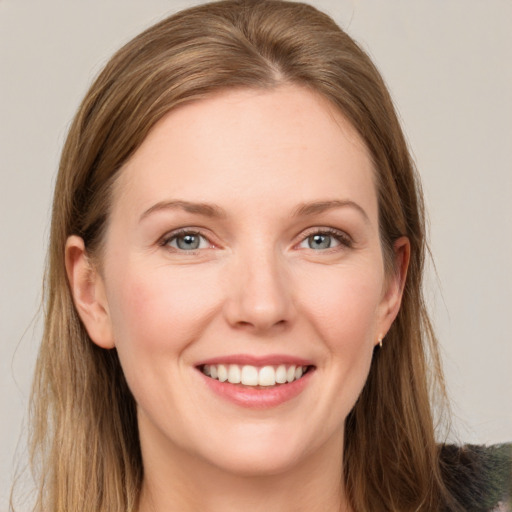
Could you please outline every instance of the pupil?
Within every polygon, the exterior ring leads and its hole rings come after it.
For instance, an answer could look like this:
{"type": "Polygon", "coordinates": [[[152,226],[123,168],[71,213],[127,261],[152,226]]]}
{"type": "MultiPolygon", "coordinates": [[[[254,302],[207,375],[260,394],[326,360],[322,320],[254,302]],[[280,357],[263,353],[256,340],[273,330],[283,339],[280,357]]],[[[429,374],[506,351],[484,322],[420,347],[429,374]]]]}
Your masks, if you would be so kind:
{"type": "Polygon", "coordinates": [[[184,235],[178,238],[177,240],[177,244],[180,249],[188,250],[192,249],[197,249],[199,246],[199,238],[197,235],[189,234],[188,235],[184,235]]]}
{"type": "Polygon", "coordinates": [[[319,249],[317,248],[324,249],[329,248],[331,244],[331,237],[328,235],[318,234],[310,236],[309,239],[309,244],[311,248],[312,248],[319,249]]]}

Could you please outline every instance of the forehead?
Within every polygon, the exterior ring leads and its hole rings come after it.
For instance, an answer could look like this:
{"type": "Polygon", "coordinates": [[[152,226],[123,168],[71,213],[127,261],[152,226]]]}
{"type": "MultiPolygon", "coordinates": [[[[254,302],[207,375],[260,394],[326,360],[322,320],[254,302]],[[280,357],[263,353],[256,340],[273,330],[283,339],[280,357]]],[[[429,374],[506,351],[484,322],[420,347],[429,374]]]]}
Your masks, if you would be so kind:
{"type": "MultiPolygon", "coordinates": [[[[367,203],[375,199],[372,161],[363,140],[342,114],[323,97],[304,88],[291,85],[284,85],[272,90],[241,90],[227,91],[178,107],[167,114],[151,131],[138,150],[122,169],[115,188],[113,210],[117,209],[117,204],[128,198],[135,209],[151,206],[150,202],[158,199],[175,198],[209,202],[228,201],[233,205],[250,199],[263,205],[278,198],[283,206],[302,200],[331,199],[346,194],[357,197],[367,203]]],[[[371,209],[376,209],[376,204],[366,205],[371,209]]]]}

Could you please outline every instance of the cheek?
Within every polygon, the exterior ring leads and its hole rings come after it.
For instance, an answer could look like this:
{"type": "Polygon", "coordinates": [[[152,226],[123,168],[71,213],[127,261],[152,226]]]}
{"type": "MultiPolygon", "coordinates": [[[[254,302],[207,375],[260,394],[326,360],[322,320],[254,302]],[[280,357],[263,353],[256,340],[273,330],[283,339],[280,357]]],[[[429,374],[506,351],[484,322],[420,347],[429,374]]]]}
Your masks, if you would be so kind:
{"type": "MultiPolygon", "coordinates": [[[[190,367],[186,360],[187,348],[199,339],[210,316],[215,314],[215,303],[218,299],[208,285],[203,284],[207,276],[194,272],[163,266],[152,268],[136,265],[120,269],[113,280],[109,300],[116,347],[126,380],[138,406],[140,414],[144,414],[153,419],[160,418],[163,430],[171,425],[175,432],[187,427],[180,421],[170,421],[176,409],[185,410],[193,403],[193,399],[182,386],[176,386],[176,382],[186,382],[190,375],[190,367]]],[[[214,277],[209,276],[210,283],[214,277]]]]}
{"type": "Polygon", "coordinates": [[[112,287],[112,293],[109,299],[110,310],[116,343],[119,351],[139,351],[139,355],[166,352],[179,352],[198,337],[204,325],[215,312],[217,298],[215,292],[215,276],[182,269],[175,269],[163,267],[151,270],[135,266],[119,273],[112,287]]]}
{"type": "Polygon", "coordinates": [[[300,289],[300,313],[301,321],[307,335],[316,341],[319,365],[318,378],[321,383],[322,392],[317,396],[315,405],[310,413],[322,417],[326,436],[339,431],[357,400],[366,382],[372,359],[381,298],[384,272],[379,264],[380,259],[375,258],[372,265],[366,259],[337,266],[324,267],[316,266],[308,270],[301,271],[302,276],[300,289]]]}
{"type": "Polygon", "coordinates": [[[348,265],[343,267],[323,269],[312,274],[306,279],[302,294],[302,307],[307,313],[319,332],[323,333],[323,337],[332,352],[344,352],[361,349],[363,343],[373,345],[377,323],[383,283],[383,273],[373,270],[371,266],[365,265],[348,265]]]}
{"type": "MultiPolygon", "coordinates": [[[[383,280],[383,272],[376,271],[367,265],[350,265],[324,274],[317,274],[315,279],[311,281],[307,291],[309,316],[326,349],[325,366],[329,392],[326,393],[326,400],[339,406],[331,408],[332,422],[337,423],[343,420],[352,408],[366,381],[371,363],[378,324],[383,280]]],[[[377,263],[374,268],[380,269],[377,263]]]]}

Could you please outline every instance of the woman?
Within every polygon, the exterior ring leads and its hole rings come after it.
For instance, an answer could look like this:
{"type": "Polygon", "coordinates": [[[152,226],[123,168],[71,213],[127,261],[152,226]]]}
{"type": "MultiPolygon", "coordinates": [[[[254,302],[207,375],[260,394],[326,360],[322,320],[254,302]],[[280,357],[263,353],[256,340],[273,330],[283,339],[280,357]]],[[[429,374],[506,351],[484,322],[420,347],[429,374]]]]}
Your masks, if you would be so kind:
{"type": "Polygon", "coordinates": [[[370,59],[325,15],[306,5],[273,1],[226,1],[198,7],[172,16],[138,36],[115,55],[90,89],[69,131],[55,191],[47,282],[47,317],[34,388],[34,462],[39,462],[42,476],[37,510],[91,511],[227,510],[244,507],[248,510],[492,510],[500,499],[481,478],[479,466],[490,460],[467,451],[440,450],[435,441],[428,387],[443,402],[444,388],[434,336],[421,297],[421,283],[425,242],[421,191],[388,92],[370,59]]]}

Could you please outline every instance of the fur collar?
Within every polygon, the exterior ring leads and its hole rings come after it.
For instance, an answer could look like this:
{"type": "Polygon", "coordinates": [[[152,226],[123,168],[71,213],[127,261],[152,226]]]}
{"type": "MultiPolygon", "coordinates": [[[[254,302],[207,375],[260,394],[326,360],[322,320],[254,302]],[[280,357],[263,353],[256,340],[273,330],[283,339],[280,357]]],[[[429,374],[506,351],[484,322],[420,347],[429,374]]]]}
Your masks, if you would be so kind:
{"type": "MultiPolygon", "coordinates": [[[[478,445],[466,445],[461,447],[453,445],[441,445],[440,450],[440,459],[443,476],[446,484],[452,495],[466,512],[473,512],[512,511],[511,499],[512,495],[512,444],[502,444],[487,447],[478,445]]],[[[447,507],[446,512],[450,511],[452,507],[447,507]]]]}

